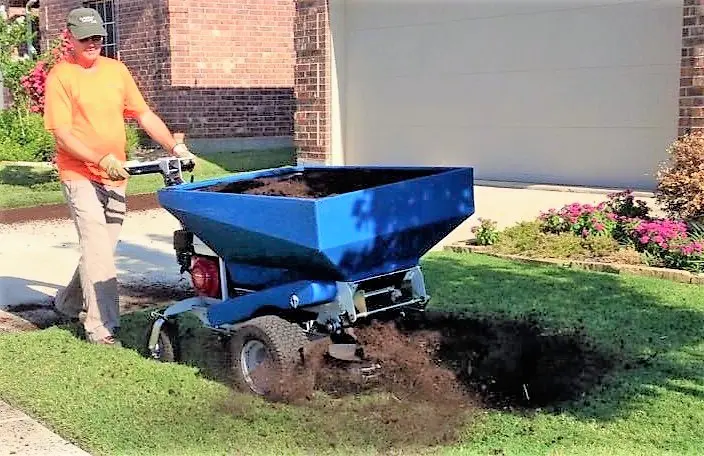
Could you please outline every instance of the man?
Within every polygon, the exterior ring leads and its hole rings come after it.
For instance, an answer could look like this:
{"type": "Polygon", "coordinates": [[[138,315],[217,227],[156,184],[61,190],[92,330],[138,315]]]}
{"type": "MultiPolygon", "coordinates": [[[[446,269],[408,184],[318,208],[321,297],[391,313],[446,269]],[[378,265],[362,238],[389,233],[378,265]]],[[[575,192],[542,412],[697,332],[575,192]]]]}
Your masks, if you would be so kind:
{"type": "Polygon", "coordinates": [[[128,175],[124,168],[126,139],[124,118],[135,118],[149,136],[175,156],[192,156],[185,145],[176,141],[161,119],[149,109],[126,66],[121,62],[100,55],[103,40],[107,33],[102,19],[95,9],[79,8],[68,13],[67,23],[73,49],[68,57],[53,67],[46,78],[44,125],[55,136],[57,148],[56,162],[63,191],[78,234],[81,256],[79,264],[67,288],[57,294],[54,305],[57,312],[66,318],[77,319],[82,309],[86,311],[84,324],[87,340],[95,343],[119,345],[114,334],[119,328],[119,304],[114,254],[126,209],[125,192],[128,175]]]}

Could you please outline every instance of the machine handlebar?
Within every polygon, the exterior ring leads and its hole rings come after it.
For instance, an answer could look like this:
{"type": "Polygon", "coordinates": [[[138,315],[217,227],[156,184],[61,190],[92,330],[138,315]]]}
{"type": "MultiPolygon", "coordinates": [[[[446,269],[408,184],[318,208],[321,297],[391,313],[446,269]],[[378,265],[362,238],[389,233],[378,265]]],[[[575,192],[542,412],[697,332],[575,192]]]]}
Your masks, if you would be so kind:
{"type": "Polygon", "coordinates": [[[165,186],[177,185],[183,183],[182,171],[192,172],[195,167],[195,160],[191,158],[163,157],[155,160],[141,162],[135,160],[124,163],[124,169],[131,175],[162,174],[165,186]]]}

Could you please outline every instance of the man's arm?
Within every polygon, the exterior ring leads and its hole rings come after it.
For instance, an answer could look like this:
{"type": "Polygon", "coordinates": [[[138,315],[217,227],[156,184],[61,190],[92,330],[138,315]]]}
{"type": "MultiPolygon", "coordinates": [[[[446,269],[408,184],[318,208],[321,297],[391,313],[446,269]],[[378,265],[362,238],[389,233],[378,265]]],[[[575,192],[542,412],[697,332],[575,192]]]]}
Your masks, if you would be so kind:
{"type": "Polygon", "coordinates": [[[141,126],[150,137],[173,155],[182,157],[191,155],[184,143],[178,143],[173,137],[169,130],[160,117],[150,110],[147,110],[136,117],[141,126]]]}
{"type": "Polygon", "coordinates": [[[97,154],[85,145],[77,138],[72,133],[70,128],[66,127],[57,127],[53,132],[57,145],[70,154],[85,162],[94,163],[104,170],[112,180],[120,180],[127,179],[129,175],[117,158],[111,154],[103,155],[97,154]]]}
{"type": "Polygon", "coordinates": [[[185,144],[177,142],[169,130],[160,117],[155,114],[148,106],[143,97],[134,79],[126,66],[123,64],[120,66],[126,90],[124,110],[126,117],[136,118],[140,125],[151,138],[158,143],[173,156],[184,157],[191,157],[192,155],[185,144]]]}
{"type": "Polygon", "coordinates": [[[62,149],[80,160],[98,165],[103,156],[95,153],[95,152],[86,146],[77,138],[73,134],[70,127],[57,127],[53,132],[57,145],[62,149]]]}

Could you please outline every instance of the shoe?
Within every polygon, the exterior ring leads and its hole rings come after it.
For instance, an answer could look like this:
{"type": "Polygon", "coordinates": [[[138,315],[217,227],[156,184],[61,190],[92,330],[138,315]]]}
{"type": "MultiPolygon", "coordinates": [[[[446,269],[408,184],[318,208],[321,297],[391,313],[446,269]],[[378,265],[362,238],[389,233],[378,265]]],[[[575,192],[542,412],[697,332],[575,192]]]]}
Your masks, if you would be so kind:
{"type": "Polygon", "coordinates": [[[86,334],[86,338],[89,342],[94,344],[105,345],[121,348],[122,346],[121,342],[111,335],[109,335],[103,338],[99,339],[94,338],[91,334],[86,334]]]}

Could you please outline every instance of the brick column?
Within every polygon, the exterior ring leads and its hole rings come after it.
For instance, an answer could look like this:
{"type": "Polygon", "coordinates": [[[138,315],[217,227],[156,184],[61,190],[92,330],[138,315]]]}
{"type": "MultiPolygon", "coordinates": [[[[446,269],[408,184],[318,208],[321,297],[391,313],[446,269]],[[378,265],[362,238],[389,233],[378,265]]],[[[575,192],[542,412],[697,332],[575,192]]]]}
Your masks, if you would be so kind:
{"type": "Polygon", "coordinates": [[[327,0],[295,0],[296,8],[294,27],[294,36],[296,59],[294,89],[297,105],[294,121],[294,139],[298,152],[299,162],[329,163],[331,154],[330,149],[330,70],[329,65],[330,37],[328,7],[327,0]]]}
{"type": "Polygon", "coordinates": [[[682,52],[679,109],[679,136],[683,135],[693,131],[704,131],[704,11],[703,0],[684,0],[682,31],[682,52]]]}

